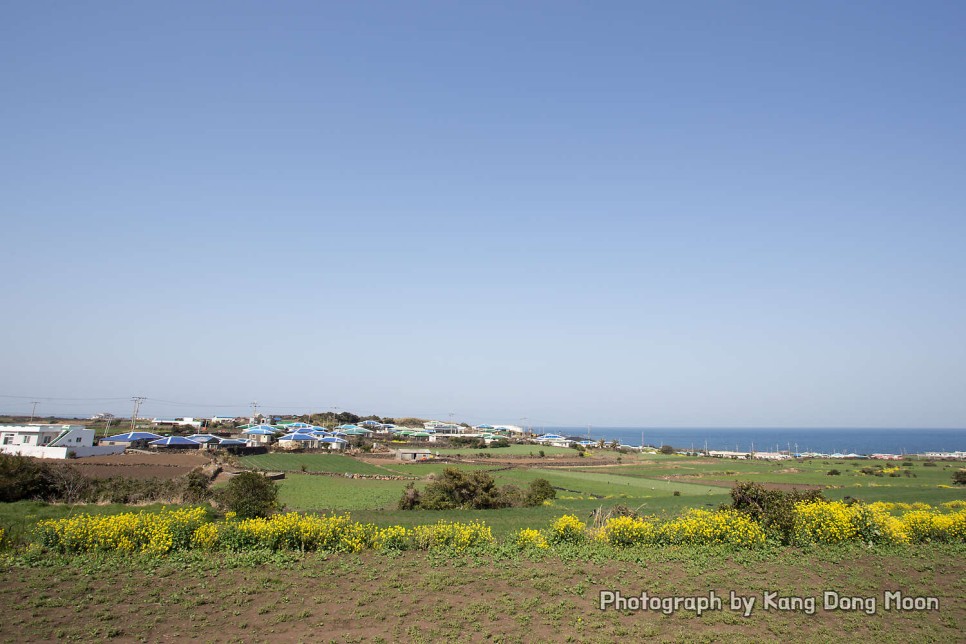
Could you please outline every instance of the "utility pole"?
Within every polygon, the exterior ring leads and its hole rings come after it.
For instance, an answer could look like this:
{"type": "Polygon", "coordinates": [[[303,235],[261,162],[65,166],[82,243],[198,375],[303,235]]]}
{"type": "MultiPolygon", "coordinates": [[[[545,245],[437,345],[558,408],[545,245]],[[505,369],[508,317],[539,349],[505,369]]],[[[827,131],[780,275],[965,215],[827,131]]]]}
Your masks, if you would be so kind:
{"type": "Polygon", "coordinates": [[[131,424],[131,432],[136,431],[136,422],[138,417],[139,409],[142,403],[146,398],[142,396],[136,396],[131,398],[134,403],[134,410],[132,415],[131,424]]]}
{"type": "Polygon", "coordinates": [[[258,405],[256,400],[251,403],[252,408],[252,412],[251,423],[252,425],[256,424],[257,414],[257,409],[258,405]]]}
{"type": "Polygon", "coordinates": [[[36,414],[36,408],[39,403],[38,401],[32,401],[32,411],[30,419],[31,424],[32,423],[36,414]]]}

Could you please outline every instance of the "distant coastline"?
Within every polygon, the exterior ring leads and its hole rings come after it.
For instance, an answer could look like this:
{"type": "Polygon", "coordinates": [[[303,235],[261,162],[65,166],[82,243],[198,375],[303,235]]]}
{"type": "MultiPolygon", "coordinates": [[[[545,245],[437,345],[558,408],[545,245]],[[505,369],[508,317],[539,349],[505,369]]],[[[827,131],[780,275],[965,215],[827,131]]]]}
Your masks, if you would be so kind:
{"type": "MultiPolygon", "coordinates": [[[[833,428],[714,428],[596,427],[590,426],[589,431],[591,440],[603,439],[609,442],[616,440],[625,445],[641,445],[642,435],[645,444],[654,446],[669,445],[681,449],[704,449],[746,451],[753,449],[761,451],[777,451],[868,454],[879,453],[904,454],[920,454],[930,452],[950,452],[966,450],[966,429],[894,428],[867,428],[855,429],[833,428]]],[[[548,427],[539,429],[568,436],[587,436],[589,429],[585,427],[548,427]]]]}

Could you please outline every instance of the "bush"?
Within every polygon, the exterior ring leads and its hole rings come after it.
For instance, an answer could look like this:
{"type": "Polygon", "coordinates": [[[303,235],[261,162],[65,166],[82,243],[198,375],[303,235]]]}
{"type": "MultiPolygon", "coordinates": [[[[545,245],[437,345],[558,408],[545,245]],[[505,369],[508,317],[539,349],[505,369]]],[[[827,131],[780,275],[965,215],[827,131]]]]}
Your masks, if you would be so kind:
{"type": "Polygon", "coordinates": [[[827,472],[827,475],[832,476],[836,476],[841,475],[841,472],[837,469],[832,469],[827,472]]]}
{"type": "Polygon", "coordinates": [[[529,507],[534,507],[540,505],[545,501],[556,498],[556,491],[548,480],[539,477],[531,482],[523,504],[529,507]]]}
{"type": "Polygon", "coordinates": [[[669,455],[675,453],[675,449],[672,446],[668,445],[662,445],[659,450],[661,454],[669,455]]]}
{"type": "Polygon", "coordinates": [[[966,485],[966,469],[960,469],[953,474],[953,483],[959,485],[966,485]]]}
{"type": "Polygon", "coordinates": [[[485,509],[506,507],[492,476],[484,471],[466,472],[456,468],[445,468],[438,479],[426,486],[420,496],[419,507],[432,510],[455,509],[485,509]]]}
{"type": "Polygon", "coordinates": [[[50,466],[30,458],[18,455],[0,455],[0,502],[13,502],[22,500],[45,499],[51,496],[54,487],[54,483],[50,466]]]}
{"type": "Polygon", "coordinates": [[[235,513],[240,518],[254,518],[271,516],[278,508],[277,498],[278,492],[275,482],[261,475],[253,472],[244,472],[231,478],[223,489],[219,490],[217,501],[228,510],[235,513]]]}
{"type": "Polygon", "coordinates": [[[409,483],[404,490],[397,504],[398,509],[403,510],[412,510],[420,506],[421,498],[420,492],[415,487],[415,483],[409,483]]]}
{"type": "Polygon", "coordinates": [[[791,543],[795,528],[795,507],[798,502],[825,500],[820,490],[793,490],[789,492],[778,490],[768,490],[758,483],[746,482],[735,485],[731,492],[732,500],[731,508],[748,515],[762,525],[768,535],[786,544],[791,543]]]}

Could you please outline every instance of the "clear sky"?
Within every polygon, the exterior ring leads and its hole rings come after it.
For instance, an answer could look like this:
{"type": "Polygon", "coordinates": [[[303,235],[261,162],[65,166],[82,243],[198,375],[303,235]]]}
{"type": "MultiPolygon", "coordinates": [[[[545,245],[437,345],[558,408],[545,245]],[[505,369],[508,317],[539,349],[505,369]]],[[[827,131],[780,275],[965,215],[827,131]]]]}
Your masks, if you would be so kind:
{"type": "Polygon", "coordinates": [[[38,413],[128,411],[127,396],[146,395],[145,415],[241,413],[252,399],[274,412],[340,409],[356,412],[540,424],[680,426],[966,426],[966,8],[963,2],[155,2],[7,2],[0,3],[0,302],[0,411],[30,411],[29,399],[47,398],[38,413]]]}

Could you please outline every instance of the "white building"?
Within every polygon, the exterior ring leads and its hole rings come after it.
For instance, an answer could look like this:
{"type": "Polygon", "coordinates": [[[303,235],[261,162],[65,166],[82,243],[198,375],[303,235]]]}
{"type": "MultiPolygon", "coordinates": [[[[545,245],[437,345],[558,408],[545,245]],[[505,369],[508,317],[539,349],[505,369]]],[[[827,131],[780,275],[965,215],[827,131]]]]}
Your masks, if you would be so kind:
{"type": "Polygon", "coordinates": [[[186,417],[182,418],[155,418],[151,421],[153,425],[161,425],[186,426],[196,428],[201,428],[203,424],[201,420],[197,420],[192,417],[186,417]]]}
{"type": "Polygon", "coordinates": [[[80,457],[121,453],[126,446],[93,446],[95,431],[80,425],[53,425],[29,424],[27,425],[8,425],[0,426],[0,452],[8,454],[16,454],[41,458],[64,459],[72,457],[80,457]]]}

